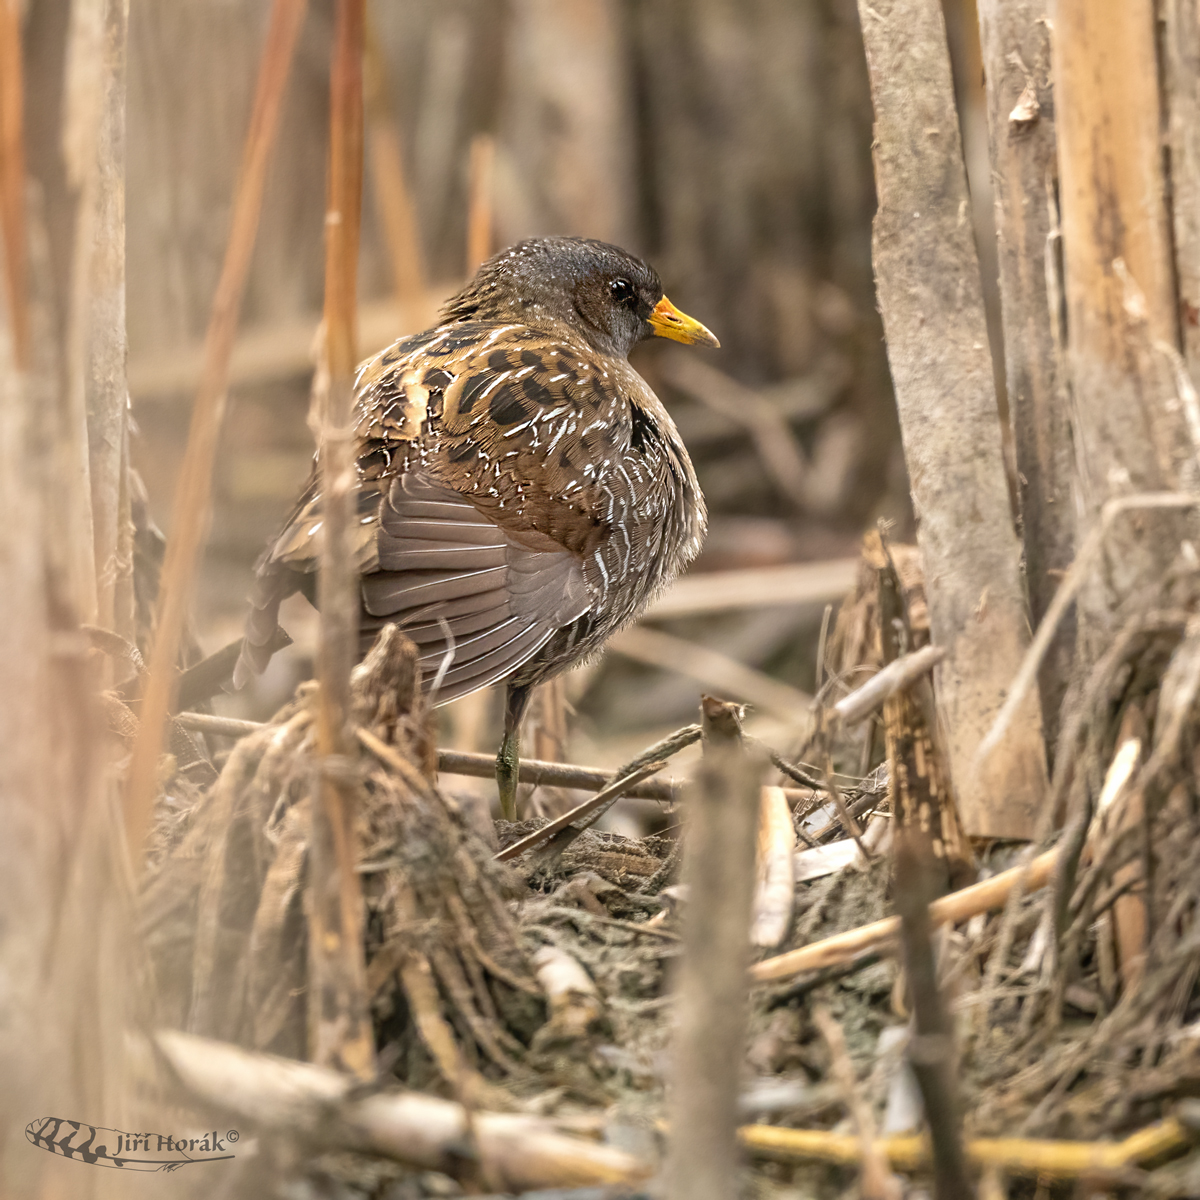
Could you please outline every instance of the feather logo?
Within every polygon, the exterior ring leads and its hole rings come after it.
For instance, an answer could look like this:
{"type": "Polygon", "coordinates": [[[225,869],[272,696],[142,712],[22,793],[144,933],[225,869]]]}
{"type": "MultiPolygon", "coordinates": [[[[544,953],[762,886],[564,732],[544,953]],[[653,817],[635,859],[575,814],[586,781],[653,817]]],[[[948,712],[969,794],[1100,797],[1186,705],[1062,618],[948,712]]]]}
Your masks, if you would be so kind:
{"type": "Polygon", "coordinates": [[[232,1159],[236,1156],[228,1151],[228,1145],[237,1142],[240,1136],[236,1129],[220,1134],[214,1129],[195,1136],[162,1135],[150,1132],[127,1132],[55,1117],[48,1117],[32,1121],[26,1127],[26,1137],[32,1144],[49,1152],[92,1165],[146,1172],[175,1170],[184,1165],[232,1159]]]}

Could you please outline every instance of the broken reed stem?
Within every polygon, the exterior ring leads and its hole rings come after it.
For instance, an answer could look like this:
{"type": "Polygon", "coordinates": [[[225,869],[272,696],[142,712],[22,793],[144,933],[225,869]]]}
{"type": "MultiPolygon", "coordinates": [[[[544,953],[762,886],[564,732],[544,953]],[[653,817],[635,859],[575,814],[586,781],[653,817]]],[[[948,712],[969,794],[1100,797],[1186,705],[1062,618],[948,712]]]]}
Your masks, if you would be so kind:
{"type": "Polygon", "coordinates": [[[172,528],[161,573],[154,644],[126,788],[125,823],[131,858],[140,863],[157,789],[157,773],[165,720],[170,708],[177,677],[177,660],[195,568],[209,520],[212,469],[225,406],[230,355],[260,215],[267,168],[278,129],[286,83],[306,8],[306,0],[274,0],[235,195],[229,237],[206,336],[203,367],[172,510],[172,528]]]}
{"type": "MultiPolygon", "coordinates": [[[[1013,432],[1031,626],[1037,629],[1073,556],[1076,532],[1071,490],[1072,448],[1069,405],[1063,359],[1064,335],[1057,302],[1060,295],[1055,108],[1051,76],[1052,0],[979,0],[978,10],[987,99],[991,169],[994,182],[1000,295],[1010,425],[1013,432]]],[[[1072,629],[1063,628],[1040,675],[1043,721],[1048,748],[1056,744],[1059,716],[1075,650],[1072,629]]]]}
{"type": "Polygon", "coordinates": [[[0,235],[2,239],[7,305],[12,336],[14,365],[19,373],[29,368],[30,348],[25,190],[26,177],[23,131],[23,73],[19,0],[0,0],[0,235]]]}
{"type": "Polygon", "coordinates": [[[895,874],[904,962],[915,1026],[908,1047],[908,1059],[921,1092],[930,1132],[936,1200],[960,1200],[973,1194],[962,1143],[961,1113],[955,1083],[955,1057],[952,1020],[939,990],[929,905],[934,889],[934,878],[926,868],[922,847],[915,842],[919,835],[913,830],[896,831],[895,874]]]}
{"type": "Polygon", "coordinates": [[[351,540],[354,519],[355,445],[353,426],[353,380],[356,363],[356,296],[363,160],[363,59],[365,0],[337,0],[330,88],[330,138],[326,224],[324,377],[314,389],[313,404],[317,421],[322,530],[318,596],[321,618],[317,662],[320,685],[316,700],[317,802],[312,805],[309,877],[309,1040],[311,1057],[319,1064],[338,1067],[365,1080],[373,1077],[373,1039],[367,999],[362,933],[363,905],[360,881],[356,871],[357,847],[355,816],[359,784],[354,774],[357,743],[347,729],[351,710],[350,674],[358,655],[358,598],[351,540]]]}
{"type": "Polygon", "coordinates": [[[977,255],[968,214],[970,210],[942,7],[938,0],[858,0],[875,116],[873,158],[880,204],[873,225],[873,259],[905,454],[921,519],[918,535],[924,566],[932,642],[948,649],[938,673],[937,706],[948,732],[947,754],[963,825],[968,835],[1029,839],[1048,787],[1038,698],[1029,694],[1007,730],[1004,755],[991,759],[987,771],[971,770],[978,746],[1007,690],[1012,665],[1028,645],[1028,624],[1018,542],[1012,520],[977,255]],[[980,520],[962,521],[964,495],[975,499],[980,520]]]}
{"type": "MultiPolygon", "coordinates": [[[[1085,529],[1094,527],[1104,501],[1121,494],[1178,488],[1183,477],[1179,468],[1190,442],[1184,411],[1175,401],[1173,382],[1151,349],[1156,340],[1177,347],[1179,319],[1164,167],[1156,5],[1150,0],[1128,0],[1103,11],[1084,0],[1057,0],[1053,7],[1053,93],[1057,135],[1067,353],[1071,382],[1073,462],[1085,529]]],[[[1102,654],[1118,606],[1174,562],[1183,530],[1172,521],[1144,528],[1113,530],[1114,548],[1102,581],[1081,591],[1077,605],[1080,656],[1088,665],[1102,654]]]]}
{"type": "Polygon", "coordinates": [[[477,134],[470,144],[467,237],[467,275],[473,276],[477,269],[492,254],[493,234],[493,185],[495,150],[495,138],[488,134],[477,134]]]}
{"type": "Polygon", "coordinates": [[[738,707],[704,696],[702,704],[706,751],[688,816],[683,878],[690,891],[683,931],[684,949],[677,985],[678,1015],[670,1100],[672,1133],[667,1175],[669,1200],[725,1200],[736,1193],[737,1143],[737,1102],[744,1047],[747,1007],[745,976],[750,957],[748,933],[755,880],[755,858],[760,789],[765,759],[748,757],[741,741],[738,707]]]}

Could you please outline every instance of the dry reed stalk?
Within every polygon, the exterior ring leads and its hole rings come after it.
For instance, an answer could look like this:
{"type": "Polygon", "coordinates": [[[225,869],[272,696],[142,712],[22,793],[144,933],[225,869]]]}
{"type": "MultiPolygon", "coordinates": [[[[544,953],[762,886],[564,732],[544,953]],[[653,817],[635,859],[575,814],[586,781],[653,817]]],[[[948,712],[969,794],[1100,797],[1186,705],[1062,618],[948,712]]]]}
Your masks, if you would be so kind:
{"type": "Polygon", "coordinates": [[[23,128],[23,67],[19,0],[0,0],[0,236],[3,246],[7,307],[12,336],[14,366],[19,371],[28,370],[30,342],[25,205],[25,162],[23,128]]]}
{"type": "MultiPolygon", "coordinates": [[[[750,970],[752,981],[760,983],[789,978],[802,972],[847,963],[860,954],[892,943],[900,931],[900,918],[889,917],[862,927],[843,932],[755,964],[750,970]]],[[[975,915],[1003,905],[1015,888],[1020,886],[1029,892],[1045,886],[1050,880],[1060,853],[1056,848],[1045,852],[1026,865],[1019,866],[934,901],[929,907],[931,925],[957,924],[975,915]]]]}
{"type": "Polygon", "coordinates": [[[755,879],[754,865],[763,760],[746,754],[741,739],[738,707],[705,696],[701,702],[706,751],[689,814],[683,880],[688,887],[689,901],[684,924],[684,951],[677,982],[678,1014],[673,1056],[668,1196],[675,1200],[723,1200],[736,1193],[737,1143],[737,1102],[747,1019],[746,972],[750,956],[748,936],[755,879]]]}
{"type": "Polygon", "coordinates": [[[277,134],[287,80],[306,8],[306,0],[274,0],[235,194],[229,238],[206,337],[204,363],[172,510],[173,524],[161,575],[155,638],[126,788],[125,821],[131,856],[140,862],[154,803],[163,730],[177,680],[177,660],[193,578],[209,520],[212,472],[227,395],[228,370],[239,310],[257,230],[267,169],[277,134]]]}
{"type": "MultiPolygon", "coordinates": [[[[979,13],[986,82],[991,166],[995,187],[995,210],[1008,403],[1015,448],[1031,619],[1035,629],[1047,612],[1059,579],[1072,560],[1075,534],[1071,487],[1070,412],[1062,357],[1066,332],[1060,319],[1061,290],[1056,189],[1057,179],[1055,120],[1051,75],[1051,33],[1047,0],[980,0],[979,13]]],[[[1048,744],[1053,745],[1073,650],[1073,630],[1066,626],[1052,647],[1040,678],[1043,716],[1048,744]]]]}
{"type": "Polygon", "coordinates": [[[919,650],[892,660],[868,681],[833,705],[832,714],[844,725],[852,725],[864,720],[896,694],[904,690],[934,668],[946,656],[942,647],[926,646],[919,650]]]}
{"type": "Polygon", "coordinates": [[[69,306],[67,361],[67,401],[76,425],[86,431],[87,483],[90,490],[91,547],[81,548],[79,571],[90,561],[94,569],[94,591],[85,620],[129,639],[134,636],[130,496],[128,486],[128,396],[125,377],[125,73],[128,0],[73,0],[68,47],[67,107],[63,142],[68,175],[77,192],[69,306]]]}
{"type": "MultiPolygon", "coordinates": [[[[1188,1131],[1173,1117],[1132,1133],[1122,1142],[1057,1141],[1022,1138],[974,1138],[966,1143],[966,1156],[974,1166],[999,1168],[1018,1175],[1060,1180],[1083,1177],[1097,1184],[1107,1172],[1119,1174],[1123,1168],[1143,1161],[1151,1162],[1180,1152],[1190,1141],[1188,1131]]],[[[748,1150],[785,1161],[821,1161],[853,1165],[861,1160],[861,1141],[854,1136],[821,1130],[789,1129],[777,1126],[751,1125],[738,1132],[748,1150]]],[[[889,1136],[876,1143],[895,1169],[910,1172],[924,1170],[930,1163],[930,1142],[922,1135],[889,1136]]]]}
{"type": "Polygon", "coordinates": [[[1038,698],[1029,694],[1007,733],[1003,749],[980,771],[975,752],[1008,691],[1012,667],[1030,641],[1018,542],[1012,521],[977,257],[974,243],[942,11],[938,0],[859,0],[875,116],[874,164],[880,202],[874,225],[873,261],[919,529],[933,642],[946,648],[947,657],[937,670],[937,703],[947,731],[949,764],[963,825],[969,835],[1030,838],[1048,786],[1038,698]]]}
{"type": "Polygon", "coordinates": [[[98,1121],[103,1113],[127,1129],[132,1118],[123,1039],[132,1017],[137,964],[130,946],[131,908],[104,746],[88,643],[69,622],[87,600],[72,591],[72,576],[54,568],[68,526],[59,480],[47,458],[58,416],[52,401],[55,373],[61,361],[48,309],[48,266],[38,247],[37,209],[31,215],[29,371],[18,369],[8,297],[0,290],[0,505],[7,516],[0,531],[0,559],[4,564],[5,604],[0,640],[5,686],[0,691],[0,795],[4,796],[5,834],[0,850],[0,953],[7,970],[3,987],[4,1029],[0,1041],[0,1136],[9,1152],[2,1156],[7,1189],[18,1194],[112,1196],[116,1190],[96,1173],[80,1180],[49,1156],[26,1159],[21,1131],[32,1111],[68,1110],[98,1121]]]}
{"type": "Polygon", "coordinates": [[[85,375],[87,275],[96,209],[95,192],[97,122],[102,102],[102,62],[103,10],[94,0],[79,0],[71,3],[66,38],[61,146],[68,184],[77,195],[71,277],[66,301],[68,308],[68,334],[61,367],[67,371],[57,461],[65,497],[62,507],[66,537],[63,565],[68,579],[67,590],[78,607],[78,620],[94,624],[98,603],[92,507],[91,467],[85,375]]]}
{"type": "Polygon", "coordinates": [[[332,66],[326,245],[324,369],[312,399],[318,439],[322,534],[317,603],[321,614],[318,650],[317,762],[319,802],[312,805],[308,891],[309,951],[309,1047],[315,1063],[336,1066],[366,1080],[373,1076],[373,1041],[363,954],[363,900],[357,866],[356,814],[359,785],[351,770],[358,744],[348,728],[351,717],[350,673],[358,657],[358,594],[351,539],[355,517],[355,443],[353,421],[353,386],[356,363],[356,295],[363,164],[363,60],[365,0],[337,0],[332,66]]]}
{"type": "MultiPolygon", "coordinates": [[[[599,768],[523,758],[519,780],[521,784],[598,791],[614,780],[613,772],[599,768]]],[[[264,723],[183,711],[175,718],[183,728],[234,738],[245,737],[265,727],[264,723]]],[[[490,779],[494,777],[495,756],[442,749],[437,752],[437,769],[440,773],[490,779]]],[[[673,777],[643,782],[624,791],[624,795],[636,798],[673,802],[680,800],[684,781],[673,777]]],[[[781,789],[790,807],[810,797],[809,790],[781,789]]]]}
{"type": "MultiPolygon", "coordinates": [[[[598,792],[608,787],[617,779],[630,773],[626,768],[613,773],[604,769],[523,758],[519,779],[520,783],[534,786],[571,788],[598,792]]],[[[494,755],[447,750],[438,750],[437,769],[441,773],[488,779],[494,778],[494,755]]],[[[648,780],[622,789],[622,795],[673,803],[681,798],[684,781],[669,777],[661,780],[648,780]]]]}
{"type": "Polygon", "coordinates": [[[493,251],[493,205],[495,150],[495,138],[488,134],[477,134],[470,145],[469,170],[467,238],[467,274],[471,277],[493,251]]]}
{"type": "MultiPolygon", "coordinates": [[[[920,855],[922,877],[937,878],[939,895],[966,881],[974,881],[975,874],[970,845],[962,831],[962,824],[950,779],[944,740],[938,727],[933,693],[928,678],[915,674],[909,686],[895,689],[883,703],[883,721],[894,832],[907,850],[920,855]]],[[[881,676],[904,662],[901,650],[916,640],[903,602],[901,582],[893,558],[882,537],[869,537],[865,541],[878,575],[880,650],[885,664],[881,676]]]]}
{"type": "Polygon", "coordinates": [[[476,1168],[490,1192],[522,1192],[536,1189],[636,1182],[651,1173],[649,1165],[620,1150],[564,1134],[546,1119],[522,1114],[472,1112],[450,1101],[418,1093],[374,1094],[357,1090],[351,1081],[329,1070],[173,1031],[163,1031],[154,1040],[183,1086],[204,1104],[238,1117],[259,1129],[277,1132],[311,1147],[379,1155],[426,1170],[453,1171],[476,1168]],[[463,1150],[469,1144],[479,1155],[478,1163],[463,1162],[463,1150]]]}

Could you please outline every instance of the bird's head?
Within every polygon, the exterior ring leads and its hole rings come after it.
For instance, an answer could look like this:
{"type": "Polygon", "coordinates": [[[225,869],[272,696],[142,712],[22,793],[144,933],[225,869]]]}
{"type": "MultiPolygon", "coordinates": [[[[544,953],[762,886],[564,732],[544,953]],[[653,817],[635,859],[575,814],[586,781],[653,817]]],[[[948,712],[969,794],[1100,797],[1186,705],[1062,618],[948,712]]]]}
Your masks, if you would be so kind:
{"type": "Polygon", "coordinates": [[[534,326],[546,320],[567,322],[600,352],[623,357],[640,341],[657,335],[687,344],[720,345],[716,338],[704,325],[676,309],[665,296],[657,273],[643,261],[615,246],[590,239],[555,237],[528,240],[501,251],[482,265],[473,280],[443,310],[446,320],[514,320],[534,326]]]}

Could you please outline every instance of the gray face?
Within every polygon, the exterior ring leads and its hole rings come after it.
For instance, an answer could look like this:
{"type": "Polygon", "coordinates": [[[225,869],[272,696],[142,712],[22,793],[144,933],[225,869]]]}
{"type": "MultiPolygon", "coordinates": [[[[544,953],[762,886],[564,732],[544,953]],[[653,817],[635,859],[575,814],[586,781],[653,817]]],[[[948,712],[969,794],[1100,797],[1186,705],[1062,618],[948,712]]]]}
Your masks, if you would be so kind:
{"type": "Polygon", "coordinates": [[[542,319],[564,321],[574,326],[599,352],[625,357],[636,343],[654,333],[647,319],[664,293],[657,275],[648,265],[615,246],[592,240],[576,238],[547,238],[525,241],[501,252],[482,265],[474,280],[446,308],[447,319],[517,319],[535,326],[542,319]]]}

